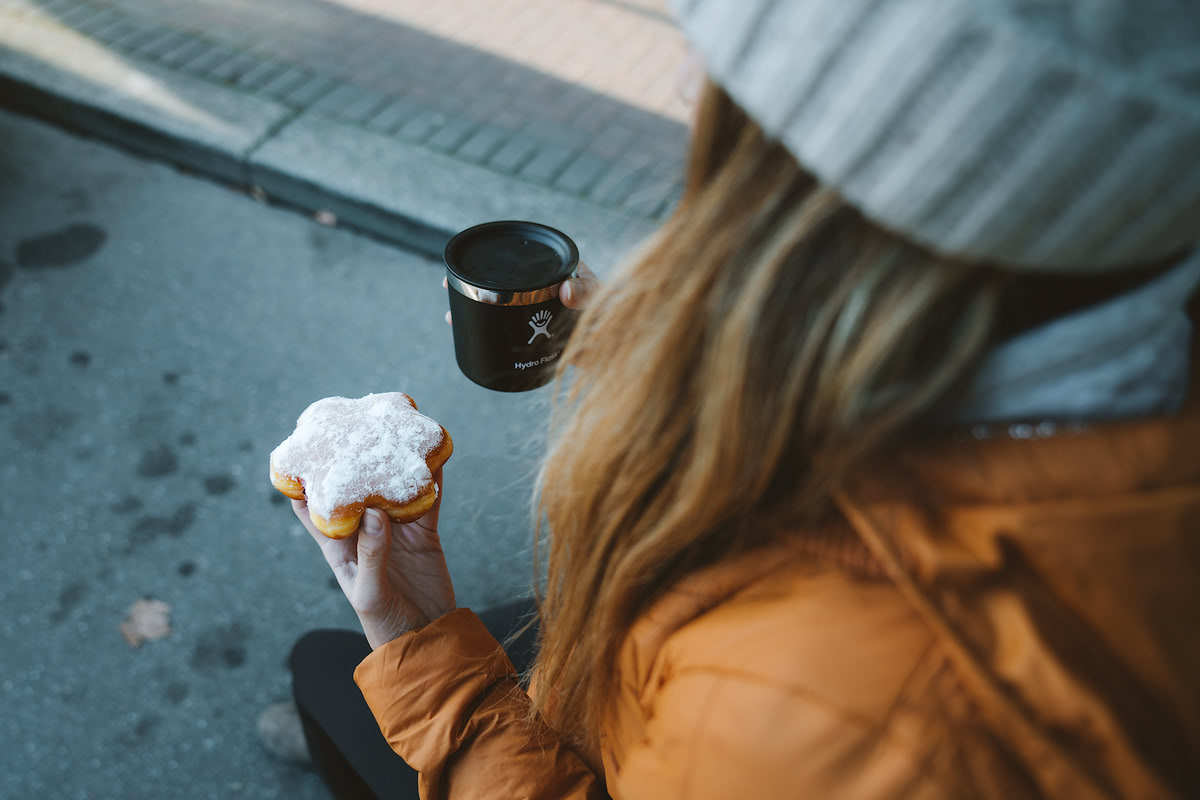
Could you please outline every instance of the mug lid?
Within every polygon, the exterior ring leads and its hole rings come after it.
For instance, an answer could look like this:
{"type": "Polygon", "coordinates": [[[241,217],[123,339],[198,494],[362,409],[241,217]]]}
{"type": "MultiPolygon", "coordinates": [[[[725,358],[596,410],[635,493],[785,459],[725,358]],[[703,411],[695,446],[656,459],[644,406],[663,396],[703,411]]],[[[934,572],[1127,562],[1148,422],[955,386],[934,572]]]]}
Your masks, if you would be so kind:
{"type": "Polygon", "coordinates": [[[570,277],[578,265],[579,255],[575,243],[562,232],[543,224],[524,221],[495,221],[474,226],[457,234],[448,241],[444,253],[444,259],[450,273],[464,283],[480,288],[500,292],[521,292],[545,288],[560,283],[570,277]]]}

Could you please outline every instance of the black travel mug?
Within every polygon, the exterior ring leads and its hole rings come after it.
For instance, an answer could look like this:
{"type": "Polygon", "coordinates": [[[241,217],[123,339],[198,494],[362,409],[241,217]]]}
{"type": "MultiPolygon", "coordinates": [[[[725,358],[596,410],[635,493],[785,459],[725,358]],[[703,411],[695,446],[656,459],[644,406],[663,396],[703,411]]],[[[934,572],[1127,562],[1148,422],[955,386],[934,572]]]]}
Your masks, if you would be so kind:
{"type": "Polygon", "coordinates": [[[530,390],[549,383],[574,323],[576,312],[563,306],[558,294],[563,282],[575,274],[580,257],[575,243],[562,232],[538,223],[519,221],[497,221],[474,226],[455,235],[444,248],[456,358],[463,374],[476,383],[492,390],[512,392],[530,390]]]}

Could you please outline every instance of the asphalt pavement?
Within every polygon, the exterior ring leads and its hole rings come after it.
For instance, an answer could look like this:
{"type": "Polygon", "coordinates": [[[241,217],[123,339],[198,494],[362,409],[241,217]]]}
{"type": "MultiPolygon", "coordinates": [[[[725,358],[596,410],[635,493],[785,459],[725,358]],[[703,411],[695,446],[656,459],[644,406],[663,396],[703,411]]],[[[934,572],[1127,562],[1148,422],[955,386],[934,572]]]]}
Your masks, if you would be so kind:
{"type": "Polygon", "coordinates": [[[268,456],[309,402],[324,396],[403,390],[452,433],[457,448],[446,468],[442,534],[461,605],[479,608],[526,591],[530,581],[529,485],[544,431],[548,389],[511,396],[472,385],[455,367],[439,262],[262,202],[229,187],[0,110],[0,511],[4,577],[0,582],[0,798],[313,798],[326,796],[314,773],[272,761],[256,741],[255,720],[260,709],[289,695],[285,660],[294,639],[312,627],[355,627],[356,621],[315,548],[268,481],[268,456]],[[132,647],[119,630],[134,603],[147,597],[168,605],[170,633],[132,647]]]}

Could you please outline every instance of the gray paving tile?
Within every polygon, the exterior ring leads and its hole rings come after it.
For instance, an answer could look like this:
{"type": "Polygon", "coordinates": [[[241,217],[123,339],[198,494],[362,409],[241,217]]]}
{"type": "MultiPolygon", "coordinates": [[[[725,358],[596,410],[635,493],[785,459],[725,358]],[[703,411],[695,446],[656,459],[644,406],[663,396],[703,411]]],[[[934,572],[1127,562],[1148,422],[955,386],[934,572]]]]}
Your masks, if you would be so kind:
{"type": "Polygon", "coordinates": [[[467,117],[455,116],[448,119],[447,123],[428,138],[426,144],[437,149],[447,152],[452,152],[466,141],[479,126],[478,122],[467,117]]]}
{"type": "Polygon", "coordinates": [[[149,39],[134,49],[139,55],[152,58],[158,58],[180,46],[188,40],[188,35],[181,31],[159,27],[157,35],[149,39]]]}
{"type": "Polygon", "coordinates": [[[40,10],[51,14],[61,23],[69,27],[77,28],[84,24],[90,19],[98,14],[105,13],[107,10],[88,5],[76,5],[67,7],[60,13],[56,13],[52,7],[41,6],[40,10]]]}
{"type": "Polygon", "coordinates": [[[437,130],[447,123],[447,117],[442,113],[426,109],[403,125],[396,131],[396,135],[413,142],[423,142],[437,130]]]}
{"type": "Polygon", "coordinates": [[[232,58],[211,68],[208,73],[209,78],[229,83],[235,82],[242,76],[263,63],[263,59],[253,54],[245,52],[234,53],[232,58]]]}
{"type": "Polygon", "coordinates": [[[118,16],[112,23],[94,32],[90,35],[106,44],[110,44],[114,41],[124,37],[139,29],[137,25],[127,17],[122,16],[118,16]]]}
{"type": "Polygon", "coordinates": [[[493,124],[484,124],[461,145],[456,154],[460,157],[481,163],[485,162],[513,135],[513,131],[493,124]]]}
{"type": "Polygon", "coordinates": [[[597,135],[605,129],[612,119],[612,113],[611,104],[603,99],[595,97],[588,102],[576,109],[573,113],[570,121],[573,125],[597,135]]]}
{"type": "Polygon", "coordinates": [[[396,98],[386,105],[366,121],[367,127],[388,134],[394,133],[401,126],[425,109],[421,106],[406,98],[396,98]]]}
{"type": "Polygon", "coordinates": [[[128,51],[135,51],[141,46],[158,38],[161,34],[162,28],[156,25],[146,25],[139,23],[135,23],[135,28],[125,35],[110,41],[111,45],[120,49],[128,51]]]}
{"type": "Polygon", "coordinates": [[[555,188],[572,193],[582,194],[596,181],[603,172],[612,166],[611,162],[596,157],[584,152],[574,159],[560,174],[554,184],[555,188]]]}
{"type": "Polygon", "coordinates": [[[530,160],[538,149],[541,143],[525,134],[518,133],[511,138],[495,153],[488,160],[487,165],[508,174],[514,174],[530,160]]]}
{"type": "Polygon", "coordinates": [[[643,168],[622,163],[614,164],[613,168],[602,174],[596,182],[587,192],[588,197],[606,205],[619,205],[629,194],[641,176],[643,168]]]}
{"type": "Polygon", "coordinates": [[[549,103],[547,109],[555,120],[568,125],[577,117],[581,109],[590,104],[594,104],[598,97],[596,92],[582,85],[576,84],[568,86],[549,103]]]}
{"type": "Polygon", "coordinates": [[[666,203],[668,198],[677,190],[678,182],[650,173],[643,173],[640,177],[630,188],[626,196],[621,203],[622,207],[639,216],[657,216],[666,203]]]}
{"type": "Polygon", "coordinates": [[[525,125],[525,130],[533,136],[544,141],[569,149],[579,148],[585,145],[590,138],[587,134],[573,127],[544,120],[530,121],[525,125]]]}
{"type": "Polygon", "coordinates": [[[310,78],[293,90],[283,99],[290,104],[302,107],[307,107],[331,91],[337,86],[337,82],[327,77],[318,76],[306,71],[310,78]]]}
{"type": "Polygon", "coordinates": [[[106,8],[101,8],[97,14],[86,18],[76,22],[73,26],[77,30],[90,36],[96,36],[98,33],[122,18],[123,16],[106,8]]]}
{"type": "Polygon", "coordinates": [[[312,77],[310,74],[295,67],[288,67],[260,88],[263,93],[278,98],[283,98],[312,77]]]}
{"type": "Polygon", "coordinates": [[[533,158],[519,170],[518,175],[523,178],[543,184],[548,185],[574,156],[576,151],[564,146],[556,144],[547,144],[537,150],[533,158]]]}
{"type": "Polygon", "coordinates": [[[215,45],[186,63],[182,65],[182,69],[190,73],[219,80],[224,80],[217,73],[225,65],[236,57],[238,53],[223,45],[215,45]]]}
{"type": "Polygon", "coordinates": [[[349,103],[354,102],[357,97],[356,87],[343,83],[339,83],[334,89],[314,105],[315,108],[324,111],[335,111],[339,110],[349,103]]]}
{"type": "Polygon", "coordinates": [[[352,87],[356,90],[354,99],[342,106],[338,113],[344,118],[356,122],[364,122],[383,108],[391,100],[390,96],[378,91],[361,87],[352,87]]]}
{"type": "Polygon", "coordinates": [[[256,65],[250,68],[239,76],[235,81],[237,85],[250,89],[260,89],[287,68],[279,62],[263,59],[256,65]]]}
{"type": "Polygon", "coordinates": [[[631,128],[616,122],[607,125],[601,131],[591,142],[588,149],[601,157],[616,160],[627,151],[636,138],[636,134],[631,128]]]}
{"type": "Polygon", "coordinates": [[[45,13],[55,17],[61,20],[66,14],[79,7],[77,3],[72,0],[45,0],[45,2],[38,2],[38,7],[45,13]]]}
{"type": "Polygon", "coordinates": [[[163,54],[160,59],[163,63],[177,67],[182,65],[206,52],[212,45],[209,41],[195,36],[189,36],[188,40],[181,44],[176,48],[163,54]]]}

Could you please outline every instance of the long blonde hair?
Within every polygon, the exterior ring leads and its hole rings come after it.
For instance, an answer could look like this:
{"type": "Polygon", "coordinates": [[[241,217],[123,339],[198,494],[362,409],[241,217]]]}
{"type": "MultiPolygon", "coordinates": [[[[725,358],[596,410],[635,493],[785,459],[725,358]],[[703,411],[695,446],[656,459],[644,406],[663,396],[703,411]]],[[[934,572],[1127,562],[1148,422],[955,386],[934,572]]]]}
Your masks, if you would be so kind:
{"type": "Polygon", "coordinates": [[[915,430],[967,375],[985,348],[1004,278],[997,272],[937,256],[869,223],[833,191],[820,185],[716,87],[709,83],[698,110],[684,198],[650,244],[601,290],[581,317],[563,362],[572,366],[537,491],[547,575],[541,602],[541,646],[535,669],[535,706],[562,731],[584,742],[595,740],[613,689],[616,653],[633,623],[667,588],[695,570],[787,536],[803,536],[803,528],[831,512],[830,492],[866,459],[915,430]]]}

